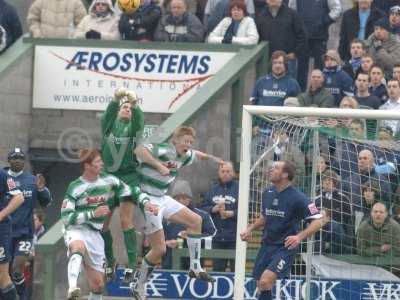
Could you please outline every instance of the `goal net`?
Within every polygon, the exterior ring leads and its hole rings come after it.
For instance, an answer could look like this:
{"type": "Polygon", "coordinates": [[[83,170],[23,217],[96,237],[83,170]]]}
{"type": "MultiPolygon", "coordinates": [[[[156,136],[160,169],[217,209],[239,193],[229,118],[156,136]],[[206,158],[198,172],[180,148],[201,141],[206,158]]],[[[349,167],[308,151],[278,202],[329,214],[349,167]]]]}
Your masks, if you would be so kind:
{"type": "MultiPolygon", "coordinates": [[[[234,299],[254,299],[255,295],[249,292],[254,290],[256,282],[251,279],[257,252],[262,242],[262,231],[253,231],[251,239],[246,242],[241,241],[240,233],[261,214],[262,194],[270,184],[268,170],[276,160],[291,161],[297,169],[293,184],[309,197],[312,202],[329,217],[329,223],[312,237],[302,242],[288,277],[277,281],[273,290],[274,299],[400,299],[400,234],[399,216],[398,185],[400,165],[400,144],[397,140],[400,112],[364,110],[281,107],[244,106],[243,113],[239,200],[235,274],[234,299]],[[384,204],[374,206],[378,202],[384,204]]],[[[302,222],[299,228],[305,228],[308,222],[302,222]]]]}

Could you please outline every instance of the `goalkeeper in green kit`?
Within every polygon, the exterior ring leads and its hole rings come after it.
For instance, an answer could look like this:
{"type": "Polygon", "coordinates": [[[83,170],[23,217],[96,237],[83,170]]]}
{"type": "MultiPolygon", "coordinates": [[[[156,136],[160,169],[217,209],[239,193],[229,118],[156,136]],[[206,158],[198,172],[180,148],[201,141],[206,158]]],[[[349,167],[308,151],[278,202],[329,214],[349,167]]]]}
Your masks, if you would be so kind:
{"type": "MultiPolygon", "coordinates": [[[[141,138],[144,126],[144,114],[137,104],[137,97],[135,92],[121,88],[116,90],[114,99],[108,106],[101,120],[102,140],[102,156],[105,171],[115,176],[124,182],[133,190],[138,189],[139,179],[136,170],[138,163],[135,155],[133,151],[141,138]]],[[[118,206],[120,207],[120,217],[124,240],[128,258],[128,267],[125,271],[124,282],[130,282],[136,268],[137,252],[136,233],[133,224],[133,213],[138,199],[133,199],[121,202],[116,198],[111,208],[111,212],[118,206]]],[[[106,274],[108,278],[113,277],[116,263],[113,253],[113,239],[109,227],[111,220],[112,212],[105,223],[102,234],[105,244],[105,252],[107,261],[106,274]]]]}

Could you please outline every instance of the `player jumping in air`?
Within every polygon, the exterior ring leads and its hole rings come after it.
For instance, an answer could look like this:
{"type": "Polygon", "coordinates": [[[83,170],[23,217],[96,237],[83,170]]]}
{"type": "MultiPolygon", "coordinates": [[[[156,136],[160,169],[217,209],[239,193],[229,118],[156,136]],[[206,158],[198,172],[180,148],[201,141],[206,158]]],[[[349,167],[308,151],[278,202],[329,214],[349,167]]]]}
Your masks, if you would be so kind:
{"type": "Polygon", "coordinates": [[[25,201],[18,209],[13,212],[11,216],[12,222],[12,246],[11,250],[13,259],[11,274],[13,280],[20,300],[26,300],[26,290],[25,285],[24,270],[33,246],[34,225],[33,218],[33,212],[37,199],[41,207],[47,207],[52,201],[50,192],[46,187],[46,182],[44,177],[40,174],[34,176],[27,171],[24,171],[25,159],[25,155],[20,148],[13,148],[8,155],[8,161],[10,166],[7,173],[14,181],[19,190],[23,193],[25,201]]]}
{"type": "Polygon", "coordinates": [[[136,210],[134,222],[137,230],[145,233],[151,247],[151,249],[143,259],[141,271],[134,274],[139,278],[132,287],[135,299],[146,299],[145,287],[145,283],[149,277],[155,265],[159,264],[166,251],[165,239],[162,222],[165,217],[168,221],[185,225],[187,229],[187,242],[189,250],[190,260],[190,266],[189,275],[190,277],[212,282],[216,280],[201,267],[200,261],[201,245],[201,217],[183,205],[172,198],[166,195],[167,190],[176,177],[178,171],[181,167],[189,165],[194,162],[196,158],[204,160],[211,159],[218,163],[223,163],[221,159],[193,149],[192,146],[195,140],[195,130],[190,127],[180,127],[175,130],[170,143],[139,145],[135,150],[136,155],[141,164],[138,171],[141,175],[141,189],[149,195],[150,203],[159,206],[160,213],[156,216],[150,214],[145,211],[145,216],[136,210]]]}
{"type": "MultiPolygon", "coordinates": [[[[101,120],[101,128],[103,137],[102,142],[102,158],[104,162],[106,172],[115,176],[121,180],[132,189],[136,189],[139,184],[138,177],[136,170],[138,163],[135,155],[133,151],[141,137],[144,126],[144,116],[142,111],[137,104],[137,97],[134,92],[121,88],[115,91],[115,96],[108,106],[101,120]]],[[[119,205],[121,223],[128,260],[128,267],[125,271],[125,282],[131,282],[136,265],[137,256],[136,233],[133,224],[133,215],[135,199],[131,197],[129,198],[123,198],[121,202],[116,199],[110,207],[111,213],[105,224],[102,234],[105,244],[105,250],[107,261],[106,273],[108,278],[113,277],[115,266],[115,260],[112,247],[113,241],[109,226],[114,209],[119,205]]]]}
{"type": "Polygon", "coordinates": [[[17,295],[15,287],[9,275],[9,263],[11,259],[10,248],[11,250],[11,230],[12,224],[9,216],[25,201],[22,193],[16,186],[15,182],[2,170],[0,170],[0,299],[5,300],[17,300],[17,295]]]}
{"type": "Polygon", "coordinates": [[[259,293],[258,300],[272,300],[272,288],[278,278],[285,278],[289,273],[301,241],[315,233],[325,224],[326,220],[319,212],[315,205],[309,201],[305,195],[292,185],[292,181],[296,170],[293,164],[287,161],[276,161],[269,171],[270,180],[273,185],[267,188],[263,193],[261,214],[256,221],[240,234],[242,240],[249,239],[253,230],[264,228],[262,245],[257,255],[253,272],[253,276],[257,281],[257,286],[259,293]],[[299,233],[300,221],[304,219],[313,219],[308,227],[299,233]]]}
{"type": "Polygon", "coordinates": [[[131,201],[127,198],[135,197],[138,203],[145,207],[146,212],[157,213],[157,209],[150,203],[146,194],[140,192],[138,188],[132,191],[129,186],[115,176],[106,173],[102,173],[103,165],[100,152],[94,149],[83,149],[80,154],[80,158],[81,168],[83,172],[81,176],[69,184],[69,186],[62,204],[61,215],[64,225],[63,232],[65,241],[68,248],[68,300],[74,300],[79,299],[80,293],[80,289],[77,284],[82,262],[91,291],[88,300],[101,300],[104,287],[104,277],[105,273],[104,266],[105,261],[104,244],[101,233],[104,223],[110,212],[109,205],[117,198],[121,201],[131,201]]]}

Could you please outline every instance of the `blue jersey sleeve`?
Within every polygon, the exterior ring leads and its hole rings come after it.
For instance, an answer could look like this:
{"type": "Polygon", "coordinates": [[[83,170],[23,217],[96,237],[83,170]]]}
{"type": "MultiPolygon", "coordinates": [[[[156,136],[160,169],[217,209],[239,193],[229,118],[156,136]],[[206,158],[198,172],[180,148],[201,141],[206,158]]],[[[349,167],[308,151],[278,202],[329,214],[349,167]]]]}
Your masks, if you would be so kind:
{"type": "Polygon", "coordinates": [[[314,202],[309,201],[305,195],[301,195],[303,196],[299,198],[297,202],[297,211],[299,219],[317,219],[322,217],[319,210],[315,204],[314,202]]]}
{"type": "Polygon", "coordinates": [[[342,88],[343,94],[345,94],[347,96],[354,96],[354,86],[352,78],[347,74],[348,73],[343,72],[342,83],[342,88]]]}
{"type": "Polygon", "coordinates": [[[287,97],[296,97],[301,93],[301,89],[298,83],[295,79],[292,79],[290,82],[290,88],[288,92],[287,97]]]}
{"type": "Polygon", "coordinates": [[[250,102],[254,105],[258,105],[259,101],[259,93],[260,87],[262,80],[263,79],[258,79],[254,87],[250,98],[250,102]]]}

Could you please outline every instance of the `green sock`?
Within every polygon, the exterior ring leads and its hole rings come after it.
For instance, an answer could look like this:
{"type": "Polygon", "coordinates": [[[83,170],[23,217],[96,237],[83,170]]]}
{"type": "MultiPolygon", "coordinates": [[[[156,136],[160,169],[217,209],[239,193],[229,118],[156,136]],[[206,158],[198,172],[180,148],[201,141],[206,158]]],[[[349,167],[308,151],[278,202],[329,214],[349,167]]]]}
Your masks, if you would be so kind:
{"type": "Polygon", "coordinates": [[[110,229],[106,231],[101,233],[103,239],[105,244],[105,253],[108,266],[113,266],[115,262],[115,260],[113,252],[113,240],[110,229]]]}
{"type": "Polygon", "coordinates": [[[125,244],[126,249],[128,258],[128,267],[132,269],[136,269],[137,263],[137,248],[136,233],[134,227],[123,232],[125,244]]]}

